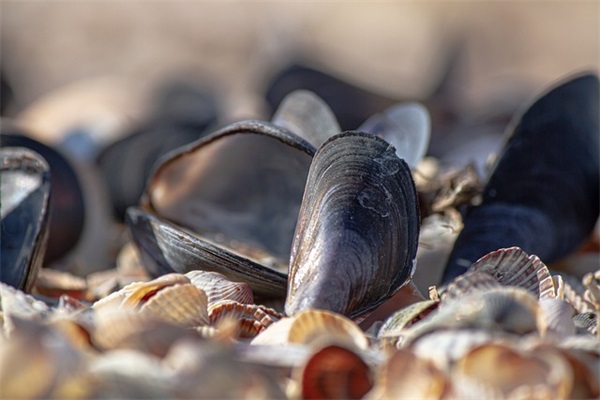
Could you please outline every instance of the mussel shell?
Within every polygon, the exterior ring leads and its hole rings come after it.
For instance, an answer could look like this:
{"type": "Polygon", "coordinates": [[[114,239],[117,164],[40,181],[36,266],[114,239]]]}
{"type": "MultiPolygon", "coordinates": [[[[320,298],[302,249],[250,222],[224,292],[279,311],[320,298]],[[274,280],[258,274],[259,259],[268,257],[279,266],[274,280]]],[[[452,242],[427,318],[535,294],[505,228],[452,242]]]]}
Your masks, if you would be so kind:
{"type": "Polygon", "coordinates": [[[557,86],[541,97],[520,116],[509,132],[505,146],[485,186],[481,205],[470,210],[466,216],[463,230],[457,240],[447,265],[444,277],[445,282],[464,272],[466,267],[490,251],[516,245],[530,254],[535,254],[546,263],[550,263],[570,253],[588,237],[598,219],[600,208],[600,148],[599,99],[600,85],[597,76],[589,74],[573,78],[557,86]]]}
{"type": "Polygon", "coordinates": [[[401,288],[413,274],[420,222],[416,191],[408,165],[397,157],[394,148],[385,141],[372,135],[358,132],[346,132],[330,138],[317,152],[312,162],[300,211],[292,249],[288,290],[285,308],[287,314],[292,315],[309,308],[325,309],[349,316],[355,316],[372,309],[389,298],[401,288]]]}
{"type": "Polygon", "coordinates": [[[415,168],[418,163],[423,159],[427,151],[430,139],[431,125],[429,113],[425,107],[419,103],[399,103],[387,109],[383,112],[372,116],[357,129],[360,131],[370,133],[380,137],[392,144],[396,149],[396,153],[398,157],[404,159],[411,168],[415,168]]]}
{"type": "Polygon", "coordinates": [[[140,208],[130,208],[126,219],[134,240],[148,264],[149,272],[154,276],[173,271],[184,273],[198,269],[219,272],[233,280],[248,283],[258,296],[271,297],[283,296],[285,292],[287,266],[295,225],[309,166],[315,150],[312,146],[291,132],[270,123],[258,121],[245,121],[229,125],[207,137],[168,154],[159,162],[149,182],[140,208]],[[281,269],[276,271],[266,265],[281,269]]]}
{"type": "Polygon", "coordinates": [[[0,255],[1,281],[21,290],[28,292],[32,289],[39,270],[42,265],[48,237],[48,212],[50,193],[50,169],[43,157],[31,150],[19,147],[2,147],[0,151],[1,211],[0,232],[0,255]]]}
{"type": "Polygon", "coordinates": [[[0,147],[6,147],[11,146],[28,148],[41,155],[48,165],[52,180],[52,188],[49,203],[49,223],[48,244],[45,258],[47,262],[58,259],[74,248],[82,235],[85,217],[85,205],[83,191],[77,174],[73,166],[65,156],[53,148],[26,136],[24,131],[16,126],[3,120],[0,138],[0,147]]]}
{"type": "Polygon", "coordinates": [[[144,265],[152,276],[157,276],[174,272],[185,273],[196,270],[201,270],[219,272],[234,281],[244,282],[250,285],[255,295],[268,297],[285,296],[287,280],[287,275],[262,265],[207,241],[167,221],[136,207],[130,207],[127,211],[126,220],[133,235],[134,242],[140,250],[144,265]]]}

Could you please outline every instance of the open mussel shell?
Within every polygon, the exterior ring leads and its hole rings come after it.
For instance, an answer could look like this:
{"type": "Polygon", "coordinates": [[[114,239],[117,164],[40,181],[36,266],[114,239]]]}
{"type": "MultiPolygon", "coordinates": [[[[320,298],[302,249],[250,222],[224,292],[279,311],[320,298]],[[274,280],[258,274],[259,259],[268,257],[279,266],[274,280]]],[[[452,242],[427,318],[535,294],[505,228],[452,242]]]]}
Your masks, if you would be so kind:
{"type": "Polygon", "coordinates": [[[485,186],[482,204],[469,210],[464,221],[464,228],[457,240],[446,267],[444,278],[445,282],[465,272],[465,268],[490,251],[517,245],[530,254],[535,254],[546,263],[550,263],[572,252],[588,237],[598,219],[600,204],[600,171],[599,82],[597,76],[589,74],[573,78],[557,86],[541,97],[520,116],[509,132],[506,143],[485,186]]]}
{"type": "Polygon", "coordinates": [[[430,116],[426,108],[419,103],[411,102],[413,103],[400,103],[385,110],[381,113],[373,115],[359,127],[359,131],[370,133],[382,138],[394,146],[398,157],[404,159],[411,168],[415,168],[418,163],[422,160],[426,153],[428,148],[430,138],[431,128],[430,116]]]}
{"type": "Polygon", "coordinates": [[[141,208],[129,208],[126,220],[150,272],[154,276],[174,271],[184,273],[197,269],[218,272],[233,280],[248,283],[259,297],[281,297],[285,295],[287,264],[305,182],[314,151],[312,146],[291,132],[270,123],[257,121],[245,121],[232,124],[199,141],[170,153],[160,162],[148,183],[141,208]]]}
{"type": "Polygon", "coordinates": [[[18,147],[2,147],[0,151],[0,199],[1,203],[0,212],[0,245],[1,250],[0,255],[1,281],[26,292],[31,290],[43,261],[48,235],[48,212],[50,192],[50,171],[47,162],[37,153],[29,149],[18,147]]]}
{"type": "Polygon", "coordinates": [[[85,216],[85,207],[82,187],[74,166],[64,155],[55,149],[46,145],[27,136],[28,132],[3,119],[0,137],[0,147],[21,147],[29,149],[40,155],[48,165],[49,170],[52,177],[52,188],[49,201],[48,244],[46,253],[44,257],[46,261],[53,261],[63,256],[76,246],[83,231],[85,216]]]}
{"type": "Polygon", "coordinates": [[[347,132],[335,136],[320,147],[312,162],[300,211],[292,249],[288,290],[285,307],[286,313],[292,315],[309,308],[325,309],[349,316],[355,316],[372,309],[392,296],[409,280],[413,273],[419,230],[419,211],[416,191],[408,165],[396,156],[394,147],[374,135],[357,132],[347,132]]]}
{"type": "Polygon", "coordinates": [[[281,103],[271,121],[276,125],[286,128],[299,135],[308,142],[317,148],[321,146],[327,139],[341,132],[339,125],[335,116],[330,108],[322,99],[312,92],[305,90],[295,90],[286,96],[281,103]]]}

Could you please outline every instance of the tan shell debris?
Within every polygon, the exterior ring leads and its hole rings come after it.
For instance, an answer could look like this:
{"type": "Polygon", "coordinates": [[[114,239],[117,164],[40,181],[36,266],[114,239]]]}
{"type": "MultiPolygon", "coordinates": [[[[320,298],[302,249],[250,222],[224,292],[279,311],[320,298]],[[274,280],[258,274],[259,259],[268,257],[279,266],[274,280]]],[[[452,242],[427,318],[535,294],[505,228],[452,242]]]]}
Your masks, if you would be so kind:
{"type": "Polygon", "coordinates": [[[198,270],[196,271],[191,271],[185,274],[193,285],[203,290],[207,296],[209,305],[224,300],[232,300],[244,304],[250,304],[254,303],[254,299],[252,291],[249,285],[243,282],[233,282],[223,275],[217,272],[205,271],[198,270]]]}
{"type": "Polygon", "coordinates": [[[224,300],[210,305],[208,309],[210,325],[217,327],[224,319],[231,319],[239,322],[239,338],[250,338],[254,337],[272,324],[282,318],[281,314],[274,310],[260,305],[250,304],[243,304],[233,300],[224,300]]]}

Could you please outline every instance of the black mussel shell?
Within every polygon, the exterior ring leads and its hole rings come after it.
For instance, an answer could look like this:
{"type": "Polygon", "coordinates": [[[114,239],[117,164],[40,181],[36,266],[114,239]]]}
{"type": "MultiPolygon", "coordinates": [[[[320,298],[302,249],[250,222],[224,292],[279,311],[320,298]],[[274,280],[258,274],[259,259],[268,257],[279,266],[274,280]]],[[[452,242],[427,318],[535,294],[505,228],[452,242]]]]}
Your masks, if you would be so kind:
{"type": "Polygon", "coordinates": [[[150,267],[150,274],[158,275],[168,272],[186,272],[196,269],[215,271],[238,280],[242,273],[258,295],[275,297],[285,294],[287,268],[294,231],[308,169],[315,150],[312,146],[291,132],[269,123],[258,121],[245,121],[229,125],[209,136],[166,155],[158,164],[148,183],[140,210],[131,207],[126,218],[134,241],[146,257],[154,260],[155,268],[150,267]],[[262,271],[256,264],[279,269],[279,273],[262,271]],[[264,275],[268,275],[265,283],[260,283],[264,275]],[[263,290],[266,284],[270,290],[263,290]]]}
{"type": "Polygon", "coordinates": [[[409,166],[396,156],[394,147],[384,140],[369,134],[357,132],[345,132],[331,138],[318,149],[310,168],[293,243],[285,311],[289,316],[309,308],[326,309],[349,316],[357,316],[377,306],[393,295],[413,276],[420,223],[417,195],[409,166]]]}
{"type": "Polygon", "coordinates": [[[32,288],[42,263],[46,249],[48,234],[48,205],[50,197],[50,169],[44,158],[37,153],[26,148],[16,147],[1,147],[0,152],[0,220],[0,280],[5,283],[24,291],[29,292],[32,288]]]}
{"type": "Polygon", "coordinates": [[[82,188],[77,174],[71,163],[58,151],[29,137],[20,129],[3,120],[0,138],[1,147],[16,146],[31,149],[42,156],[49,166],[52,179],[52,188],[50,197],[48,245],[45,255],[45,262],[56,260],[67,254],[78,242],[83,231],[85,216],[85,206],[82,188]]]}
{"type": "Polygon", "coordinates": [[[599,193],[600,173],[599,81],[597,76],[589,74],[576,77],[560,84],[536,100],[516,122],[485,186],[481,205],[474,207],[467,212],[464,222],[464,228],[457,239],[452,253],[447,264],[443,280],[447,282],[461,274],[477,259],[496,249],[517,246],[530,254],[535,254],[546,263],[550,263],[573,252],[588,236],[598,220],[600,203],[599,193]]]}

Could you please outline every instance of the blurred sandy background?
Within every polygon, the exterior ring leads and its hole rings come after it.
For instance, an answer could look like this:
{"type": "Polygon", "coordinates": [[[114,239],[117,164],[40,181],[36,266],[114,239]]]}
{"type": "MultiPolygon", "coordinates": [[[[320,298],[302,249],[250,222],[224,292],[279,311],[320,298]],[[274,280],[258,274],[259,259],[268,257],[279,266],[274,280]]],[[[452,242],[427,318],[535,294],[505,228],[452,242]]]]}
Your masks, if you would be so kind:
{"type": "Polygon", "coordinates": [[[14,2],[2,0],[1,5],[1,67],[14,92],[15,101],[9,112],[17,114],[45,95],[83,79],[107,92],[120,90],[125,93],[115,108],[126,109],[133,116],[144,112],[144,98],[157,84],[174,76],[199,82],[217,89],[227,115],[233,118],[259,113],[263,110],[260,97],[267,79],[280,68],[298,59],[381,94],[401,98],[424,99],[434,90],[450,56],[457,54],[450,81],[453,107],[471,116],[485,115],[491,108],[517,104],[566,74],[583,69],[597,69],[599,63],[600,9],[598,1],[515,1],[497,2],[479,1],[403,2],[176,2],[34,1],[14,2]]]}

